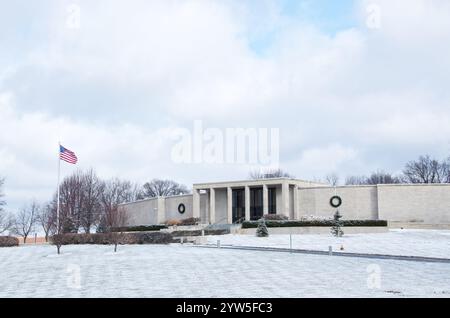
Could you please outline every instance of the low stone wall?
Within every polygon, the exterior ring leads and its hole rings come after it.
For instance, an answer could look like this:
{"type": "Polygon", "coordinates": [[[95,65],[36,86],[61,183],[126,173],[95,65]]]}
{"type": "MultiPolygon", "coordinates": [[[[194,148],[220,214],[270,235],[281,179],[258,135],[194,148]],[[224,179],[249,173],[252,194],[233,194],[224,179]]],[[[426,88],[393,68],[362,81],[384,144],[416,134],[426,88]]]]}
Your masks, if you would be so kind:
{"type": "MultiPolygon", "coordinates": [[[[268,228],[269,235],[273,235],[306,234],[330,234],[330,227],[286,227],[282,228],[280,227],[276,228],[268,228]]],[[[345,234],[350,234],[373,233],[384,233],[388,232],[388,227],[341,227],[345,234]]],[[[252,235],[256,235],[256,228],[251,228],[249,229],[241,229],[237,231],[237,234],[252,235]]]]}

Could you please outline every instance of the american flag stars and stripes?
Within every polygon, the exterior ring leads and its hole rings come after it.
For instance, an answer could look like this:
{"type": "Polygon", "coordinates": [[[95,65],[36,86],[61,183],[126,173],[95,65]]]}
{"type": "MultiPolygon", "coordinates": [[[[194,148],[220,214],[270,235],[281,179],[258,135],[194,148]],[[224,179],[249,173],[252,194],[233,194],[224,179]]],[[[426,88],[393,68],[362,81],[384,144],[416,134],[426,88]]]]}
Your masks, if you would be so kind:
{"type": "Polygon", "coordinates": [[[67,162],[71,164],[76,164],[78,160],[78,159],[74,152],[69,150],[62,146],[60,146],[60,160],[66,161],[67,162]]]}

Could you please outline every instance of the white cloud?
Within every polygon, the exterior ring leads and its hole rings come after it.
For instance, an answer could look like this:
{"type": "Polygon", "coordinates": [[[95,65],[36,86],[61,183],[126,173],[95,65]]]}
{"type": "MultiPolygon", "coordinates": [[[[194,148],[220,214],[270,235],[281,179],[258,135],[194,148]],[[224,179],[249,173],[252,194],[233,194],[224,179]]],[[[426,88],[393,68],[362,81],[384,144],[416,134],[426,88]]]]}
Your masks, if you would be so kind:
{"type": "Polygon", "coordinates": [[[322,148],[314,148],[306,149],[301,155],[299,160],[296,164],[298,165],[298,169],[308,176],[318,176],[323,177],[325,173],[338,170],[342,164],[350,164],[358,160],[358,152],[354,149],[350,147],[346,147],[339,144],[333,144],[322,148]]]}
{"type": "Polygon", "coordinates": [[[24,193],[23,189],[28,189],[30,198],[37,198],[34,189],[39,190],[37,199],[44,200],[50,198],[56,185],[58,154],[58,141],[68,148],[76,152],[80,162],[75,166],[62,163],[62,176],[69,174],[77,168],[84,169],[94,166],[100,175],[106,178],[118,176],[142,181],[143,176],[153,175],[160,172],[160,167],[150,163],[154,162],[163,161],[170,150],[170,128],[151,131],[129,124],[111,127],[77,122],[61,117],[51,117],[44,113],[30,112],[21,115],[14,110],[14,97],[10,94],[1,94],[0,99],[0,126],[4,132],[0,136],[0,175],[5,176],[8,188],[8,196],[15,198],[15,192],[24,193]]]}
{"type": "MultiPolygon", "coordinates": [[[[253,2],[183,1],[136,1],[131,4],[120,1],[81,1],[81,29],[65,29],[66,10],[64,1],[29,9],[37,14],[15,25],[11,19],[0,19],[0,30],[14,27],[25,36],[12,39],[7,33],[0,42],[8,50],[0,50],[0,127],[9,134],[0,134],[0,175],[6,173],[10,195],[17,201],[44,188],[43,198],[54,188],[55,170],[54,147],[59,137],[79,154],[81,167],[94,167],[104,176],[119,175],[139,181],[155,177],[170,177],[187,183],[245,177],[246,166],[174,165],[170,159],[170,136],[173,127],[191,128],[193,119],[202,119],[207,127],[250,127],[281,128],[281,163],[299,177],[323,176],[331,171],[339,171],[341,175],[365,173],[378,168],[399,170],[405,162],[422,153],[441,155],[448,151],[450,59],[450,48],[445,40],[450,37],[449,2],[417,0],[375,1],[381,7],[381,28],[374,30],[366,28],[366,5],[374,1],[360,1],[357,7],[360,24],[331,35],[322,31],[314,22],[285,17],[277,2],[269,1],[257,5],[257,12],[252,11],[253,2]],[[253,51],[249,41],[262,41],[268,33],[270,40],[263,55],[253,51]],[[38,25],[37,31],[31,31],[28,25],[38,25]],[[4,52],[15,52],[14,58],[4,52]]],[[[12,8],[9,16],[19,16],[23,8],[8,4],[12,8]]]]}

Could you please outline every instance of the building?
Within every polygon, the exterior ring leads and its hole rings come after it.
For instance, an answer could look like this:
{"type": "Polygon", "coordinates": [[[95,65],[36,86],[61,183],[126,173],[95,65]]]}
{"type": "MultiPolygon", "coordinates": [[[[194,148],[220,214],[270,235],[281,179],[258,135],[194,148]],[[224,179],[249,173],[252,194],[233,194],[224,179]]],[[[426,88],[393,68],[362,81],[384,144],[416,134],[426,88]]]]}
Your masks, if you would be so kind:
{"type": "Polygon", "coordinates": [[[443,228],[450,227],[450,184],[423,184],[413,185],[407,184],[330,187],[324,184],[289,178],[268,179],[193,184],[193,194],[168,197],[161,197],[127,203],[121,206],[129,213],[129,226],[160,224],[171,219],[183,219],[193,217],[200,218],[202,224],[227,224],[238,223],[244,220],[256,220],[267,214],[280,214],[292,219],[300,219],[304,217],[331,217],[336,210],[329,205],[330,198],[336,194],[340,196],[343,202],[339,210],[345,219],[377,219],[388,220],[391,225],[424,228],[443,228]]]}

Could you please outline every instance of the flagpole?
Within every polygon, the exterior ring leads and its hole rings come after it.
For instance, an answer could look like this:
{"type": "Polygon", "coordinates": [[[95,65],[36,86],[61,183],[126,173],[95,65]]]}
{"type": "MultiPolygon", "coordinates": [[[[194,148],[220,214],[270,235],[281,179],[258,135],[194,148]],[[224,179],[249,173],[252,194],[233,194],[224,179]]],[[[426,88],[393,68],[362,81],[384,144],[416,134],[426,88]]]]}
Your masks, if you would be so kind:
{"type": "Polygon", "coordinates": [[[62,143],[58,142],[58,167],[57,186],[57,213],[56,218],[57,234],[59,234],[60,230],[60,187],[60,168],[61,164],[60,155],[61,144],[62,143]]]}

